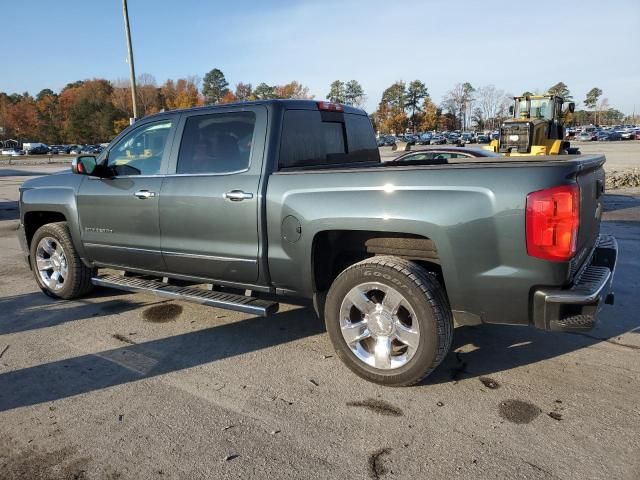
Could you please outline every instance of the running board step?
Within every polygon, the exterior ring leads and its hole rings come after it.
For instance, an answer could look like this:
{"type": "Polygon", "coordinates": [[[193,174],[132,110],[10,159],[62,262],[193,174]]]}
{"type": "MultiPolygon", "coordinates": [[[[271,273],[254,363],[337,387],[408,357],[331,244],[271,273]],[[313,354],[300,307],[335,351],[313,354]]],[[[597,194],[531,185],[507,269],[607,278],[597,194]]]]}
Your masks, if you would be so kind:
{"type": "Polygon", "coordinates": [[[100,275],[91,279],[93,285],[133,292],[143,292],[162,297],[207,305],[209,306],[263,316],[267,316],[277,312],[279,308],[278,303],[245,296],[216,291],[211,291],[193,287],[180,287],[167,284],[160,281],[113,275],[100,275]]]}

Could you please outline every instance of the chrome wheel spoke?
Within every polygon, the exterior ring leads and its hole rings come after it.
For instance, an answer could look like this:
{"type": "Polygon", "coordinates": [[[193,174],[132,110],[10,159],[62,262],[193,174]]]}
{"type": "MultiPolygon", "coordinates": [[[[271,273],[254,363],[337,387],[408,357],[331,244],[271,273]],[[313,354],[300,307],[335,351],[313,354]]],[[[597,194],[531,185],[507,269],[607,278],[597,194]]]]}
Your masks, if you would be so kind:
{"type": "Polygon", "coordinates": [[[415,311],[401,291],[385,283],[374,281],[369,281],[355,285],[344,295],[339,312],[339,320],[342,337],[345,343],[358,360],[379,370],[389,370],[403,367],[415,356],[420,338],[420,329],[415,311]]]}
{"type": "Polygon", "coordinates": [[[404,298],[399,292],[394,289],[390,289],[386,291],[386,292],[382,302],[382,305],[384,309],[393,314],[395,314],[404,298]]]}
{"type": "Polygon", "coordinates": [[[37,267],[39,271],[44,271],[49,270],[53,268],[53,263],[50,259],[38,258],[36,260],[37,267]]]}
{"type": "Polygon", "coordinates": [[[358,289],[352,289],[347,295],[346,300],[350,302],[361,312],[366,315],[374,311],[377,305],[367,297],[364,292],[358,289]]]}
{"type": "Polygon", "coordinates": [[[395,328],[395,338],[404,344],[414,349],[418,348],[419,338],[419,334],[418,332],[407,327],[398,321],[396,321],[395,328]]]}
{"type": "Polygon", "coordinates": [[[374,350],[374,367],[382,369],[389,369],[391,366],[391,337],[386,336],[386,337],[381,336],[376,339],[374,350]]]}
{"type": "Polygon", "coordinates": [[[47,238],[40,243],[40,245],[45,252],[49,255],[53,255],[56,251],[51,240],[52,239],[47,238]]]}
{"type": "Polygon", "coordinates": [[[362,322],[352,323],[341,327],[343,336],[346,342],[350,345],[360,341],[371,336],[366,321],[360,321],[362,322]]]}

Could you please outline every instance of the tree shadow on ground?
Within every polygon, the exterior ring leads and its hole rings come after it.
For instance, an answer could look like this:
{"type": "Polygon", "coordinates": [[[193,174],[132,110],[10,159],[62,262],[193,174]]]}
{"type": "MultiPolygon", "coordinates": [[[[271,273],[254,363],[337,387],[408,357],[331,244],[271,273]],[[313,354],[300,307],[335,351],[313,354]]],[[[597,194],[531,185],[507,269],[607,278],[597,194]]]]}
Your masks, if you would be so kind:
{"type": "Polygon", "coordinates": [[[37,329],[52,327],[77,320],[103,316],[126,312],[148,304],[142,297],[135,301],[113,298],[127,293],[106,289],[94,290],[91,296],[92,301],[81,299],[71,301],[55,300],[38,291],[30,293],[0,298],[0,311],[3,315],[0,319],[0,335],[4,335],[37,329]],[[104,301],[99,300],[106,297],[104,301]]]}

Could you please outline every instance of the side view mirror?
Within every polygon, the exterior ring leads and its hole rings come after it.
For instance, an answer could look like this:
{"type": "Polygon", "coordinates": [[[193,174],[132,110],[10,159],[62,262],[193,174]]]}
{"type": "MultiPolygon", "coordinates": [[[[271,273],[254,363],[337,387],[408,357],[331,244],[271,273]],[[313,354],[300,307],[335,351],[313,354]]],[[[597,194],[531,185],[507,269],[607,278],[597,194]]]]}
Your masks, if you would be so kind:
{"type": "Polygon", "coordinates": [[[512,115],[513,115],[514,111],[514,106],[512,105],[510,106],[509,107],[509,114],[512,115]]]}
{"type": "Polygon", "coordinates": [[[575,104],[574,102],[570,102],[568,105],[568,111],[572,113],[575,111],[575,104]]]}
{"type": "Polygon", "coordinates": [[[73,173],[78,174],[91,175],[95,169],[96,165],[96,157],[92,155],[85,155],[74,158],[72,161],[71,168],[73,173]]]}

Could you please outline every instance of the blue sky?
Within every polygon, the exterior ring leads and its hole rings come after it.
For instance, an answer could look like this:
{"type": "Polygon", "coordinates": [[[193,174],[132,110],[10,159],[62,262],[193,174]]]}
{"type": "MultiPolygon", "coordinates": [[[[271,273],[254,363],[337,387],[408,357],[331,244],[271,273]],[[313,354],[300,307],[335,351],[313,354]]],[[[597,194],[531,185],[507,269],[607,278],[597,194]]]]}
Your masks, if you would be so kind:
{"type": "MultiPolygon", "coordinates": [[[[384,88],[397,80],[423,80],[437,103],[456,82],[470,81],[475,87],[490,84],[516,95],[524,90],[541,91],[559,81],[565,81],[578,102],[591,87],[602,88],[611,105],[627,113],[640,112],[640,0],[537,1],[532,4],[492,0],[422,1],[398,0],[390,1],[364,0],[254,1],[128,0],[137,74],[150,73],[161,83],[166,79],[195,75],[201,77],[214,66],[222,70],[232,86],[239,82],[281,84],[295,79],[308,86],[316,98],[325,98],[331,81],[357,79],[368,94],[367,110],[374,111],[384,88]]],[[[0,71],[0,91],[36,93],[46,87],[59,91],[69,81],[99,77],[113,80],[129,76],[120,0],[27,0],[1,2],[3,61],[0,71]]]]}

